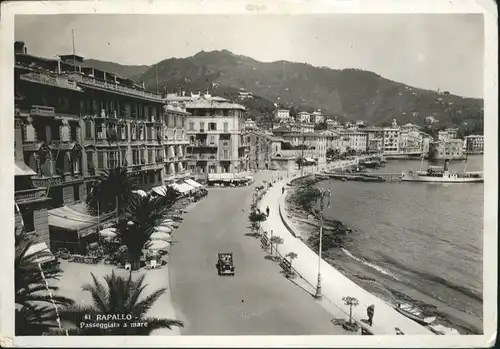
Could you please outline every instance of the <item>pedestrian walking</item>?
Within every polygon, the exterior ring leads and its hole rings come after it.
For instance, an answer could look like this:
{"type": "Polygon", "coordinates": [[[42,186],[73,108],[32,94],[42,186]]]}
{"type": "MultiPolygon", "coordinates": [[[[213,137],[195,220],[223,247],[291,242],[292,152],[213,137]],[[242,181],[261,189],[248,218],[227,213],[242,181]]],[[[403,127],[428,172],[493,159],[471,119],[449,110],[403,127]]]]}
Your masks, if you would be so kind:
{"type": "Polygon", "coordinates": [[[284,186],[283,188],[282,186],[282,194],[284,194],[285,190],[284,186]]]}
{"type": "Polygon", "coordinates": [[[269,217],[270,209],[268,205],[266,208],[266,212],[268,218],[269,217]]]}
{"type": "Polygon", "coordinates": [[[372,326],[374,313],[374,305],[372,304],[367,308],[368,322],[370,326],[372,326]]]}

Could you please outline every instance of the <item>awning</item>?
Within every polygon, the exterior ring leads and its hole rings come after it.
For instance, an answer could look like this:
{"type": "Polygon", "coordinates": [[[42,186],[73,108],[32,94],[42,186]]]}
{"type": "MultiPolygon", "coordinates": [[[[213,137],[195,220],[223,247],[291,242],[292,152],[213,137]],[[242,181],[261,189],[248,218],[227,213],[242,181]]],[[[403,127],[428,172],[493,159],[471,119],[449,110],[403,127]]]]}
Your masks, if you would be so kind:
{"type": "Polygon", "coordinates": [[[167,192],[167,188],[164,184],[163,186],[159,186],[152,188],[152,191],[157,194],[163,196],[165,196],[166,190],[167,192]]]}
{"type": "Polygon", "coordinates": [[[195,188],[186,183],[183,183],[179,184],[175,183],[169,186],[173,187],[172,188],[182,194],[187,193],[188,193],[194,189],[196,189],[195,188]]]}
{"type": "Polygon", "coordinates": [[[199,188],[203,186],[199,183],[191,179],[186,179],[185,182],[186,183],[191,186],[195,188],[199,188]]]}
{"type": "Polygon", "coordinates": [[[48,262],[55,260],[55,258],[52,253],[47,246],[45,242],[40,242],[35,244],[34,244],[29,247],[25,254],[26,257],[29,257],[40,253],[41,255],[33,260],[35,261],[33,262],[42,264],[48,262]]]}
{"type": "MultiPolygon", "coordinates": [[[[147,196],[147,193],[143,190],[140,189],[138,190],[131,191],[134,193],[139,195],[143,197],[147,196]]],[[[153,190],[155,189],[154,187],[153,190]]]]}
{"type": "Polygon", "coordinates": [[[81,204],[68,205],[54,209],[48,211],[48,216],[49,226],[57,227],[69,230],[77,231],[97,224],[110,216],[110,214],[104,214],[99,217],[90,215],[87,211],[86,207],[84,203],[79,203],[81,204]]]}
{"type": "Polygon", "coordinates": [[[15,176],[32,176],[37,174],[37,173],[23,162],[21,161],[17,161],[16,159],[15,164],[15,176]]]}

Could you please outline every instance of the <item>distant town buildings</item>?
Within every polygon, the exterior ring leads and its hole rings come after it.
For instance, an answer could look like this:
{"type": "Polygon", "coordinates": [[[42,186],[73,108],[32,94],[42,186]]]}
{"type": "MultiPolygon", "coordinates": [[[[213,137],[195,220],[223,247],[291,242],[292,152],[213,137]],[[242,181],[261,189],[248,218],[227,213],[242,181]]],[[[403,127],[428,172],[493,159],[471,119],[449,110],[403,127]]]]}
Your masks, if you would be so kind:
{"type": "Polygon", "coordinates": [[[249,118],[248,117],[245,121],[245,130],[252,130],[257,129],[257,125],[255,121],[249,118]]]}
{"type": "Polygon", "coordinates": [[[256,130],[252,130],[243,135],[246,139],[245,143],[249,146],[248,158],[249,162],[249,168],[253,170],[272,169],[271,163],[273,155],[281,150],[282,139],[256,130]]]}
{"type": "Polygon", "coordinates": [[[367,148],[368,141],[368,137],[367,133],[363,132],[351,131],[346,131],[341,134],[342,139],[345,143],[345,147],[347,150],[351,149],[357,152],[366,152],[367,148]]]}
{"type": "Polygon", "coordinates": [[[302,111],[297,113],[297,121],[298,121],[302,123],[310,123],[311,121],[310,113],[302,111]]]}
{"type": "Polygon", "coordinates": [[[247,92],[245,89],[241,88],[240,89],[238,93],[238,98],[241,100],[249,99],[253,99],[253,93],[251,92],[247,92]]]}
{"type": "Polygon", "coordinates": [[[291,119],[290,116],[290,111],[287,109],[277,109],[275,112],[275,118],[280,121],[288,121],[291,119]]]}
{"type": "Polygon", "coordinates": [[[321,109],[319,109],[310,114],[310,122],[316,124],[318,124],[324,122],[325,118],[321,111],[321,109]]]}

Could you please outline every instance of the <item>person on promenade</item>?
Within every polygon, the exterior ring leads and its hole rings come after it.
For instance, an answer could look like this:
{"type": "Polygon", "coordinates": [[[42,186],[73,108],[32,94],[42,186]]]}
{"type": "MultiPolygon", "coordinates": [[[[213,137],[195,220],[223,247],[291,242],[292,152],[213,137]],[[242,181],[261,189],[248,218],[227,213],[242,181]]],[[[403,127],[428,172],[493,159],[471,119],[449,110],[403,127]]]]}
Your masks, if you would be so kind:
{"type": "Polygon", "coordinates": [[[282,186],[282,194],[284,194],[285,190],[284,186],[283,188],[282,186]]]}
{"type": "Polygon", "coordinates": [[[368,322],[371,327],[372,325],[374,313],[374,306],[373,304],[371,305],[367,308],[368,322]]]}
{"type": "Polygon", "coordinates": [[[268,205],[266,208],[266,212],[268,218],[269,217],[270,209],[268,205]]]}

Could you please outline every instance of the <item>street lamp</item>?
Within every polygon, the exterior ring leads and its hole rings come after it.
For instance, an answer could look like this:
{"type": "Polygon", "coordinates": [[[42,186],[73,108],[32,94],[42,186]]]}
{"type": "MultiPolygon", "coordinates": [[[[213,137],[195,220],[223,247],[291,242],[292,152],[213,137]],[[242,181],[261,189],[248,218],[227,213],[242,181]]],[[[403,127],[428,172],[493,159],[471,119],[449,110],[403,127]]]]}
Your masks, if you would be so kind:
{"type": "Polygon", "coordinates": [[[319,242],[318,265],[318,276],[317,283],[316,292],[314,296],[317,299],[322,299],[321,273],[320,269],[322,257],[322,245],[323,223],[325,203],[326,201],[327,207],[330,207],[330,202],[331,192],[330,190],[321,188],[320,191],[320,195],[319,199],[320,203],[320,221],[319,242]]]}

